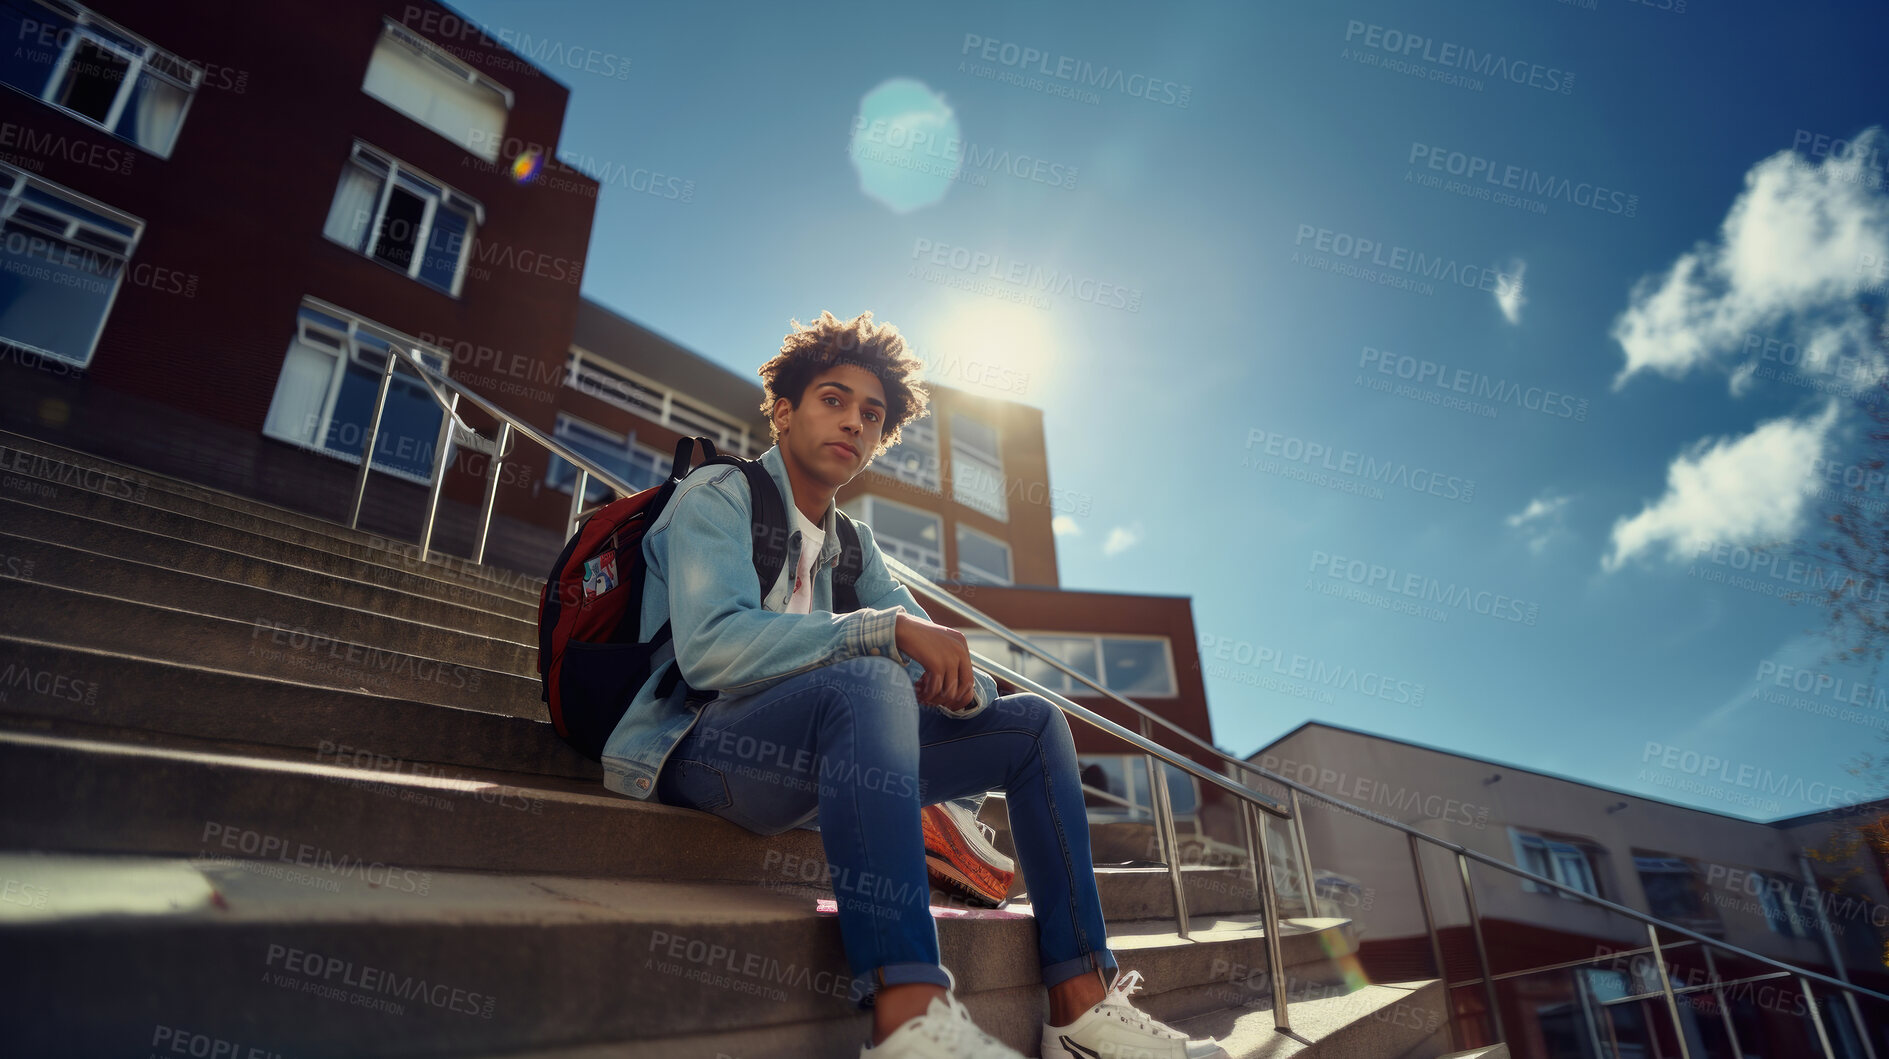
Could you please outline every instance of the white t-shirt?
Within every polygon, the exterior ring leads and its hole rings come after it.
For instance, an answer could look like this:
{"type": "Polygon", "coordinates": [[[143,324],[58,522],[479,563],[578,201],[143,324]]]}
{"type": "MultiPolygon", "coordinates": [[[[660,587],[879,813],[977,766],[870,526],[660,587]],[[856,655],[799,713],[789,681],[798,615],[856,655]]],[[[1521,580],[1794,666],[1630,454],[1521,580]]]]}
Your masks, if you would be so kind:
{"type": "Polygon", "coordinates": [[[825,534],[822,528],[809,520],[795,507],[793,511],[793,519],[802,537],[793,590],[784,612],[796,614],[810,614],[813,592],[813,582],[812,569],[823,547],[825,534]]]}

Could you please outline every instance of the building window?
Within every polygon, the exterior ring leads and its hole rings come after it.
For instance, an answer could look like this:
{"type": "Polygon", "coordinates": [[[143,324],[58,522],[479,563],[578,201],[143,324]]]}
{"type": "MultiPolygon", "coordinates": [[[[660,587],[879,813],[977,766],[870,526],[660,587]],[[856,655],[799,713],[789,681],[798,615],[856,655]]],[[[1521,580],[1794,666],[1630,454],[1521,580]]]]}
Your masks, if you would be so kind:
{"type": "Polygon", "coordinates": [[[187,109],[203,79],[203,70],[85,8],[69,2],[44,3],[33,0],[0,0],[0,38],[7,42],[0,50],[0,80],[66,113],[160,157],[169,158],[187,109]]]}
{"type": "MultiPolygon", "coordinates": [[[[1144,755],[1086,755],[1078,758],[1078,767],[1085,790],[1085,799],[1092,817],[1113,817],[1117,819],[1152,816],[1152,802],[1144,755]]],[[[1171,807],[1176,816],[1191,816],[1199,806],[1198,780],[1183,770],[1165,762],[1159,762],[1167,783],[1171,807]]]]}
{"type": "Polygon", "coordinates": [[[1007,521],[1006,493],[999,439],[995,429],[971,416],[953,412],[951,419],[951,447],[953,496],[956,501],[1001,521],[1007,521]]]}
{"type": "Polygon", "coordinates": [[[1704,883],[1694,865],[1686,859],[1661,853],[1635,851],[1633,856],[1635,868],[1647,897],[1649,913],[1657,918],[1693,929],[1705,928],[1723,930],[1717,908],[1708,901],[1704,883]]]}
{"type": "Polygon", "coordinates": [[[1013,584],[1010,548],[1006,542],[961,524],[956,527],[959,579],[966,582],[1008,586],[1013,584]]]}
{"type": "MultiPolygon", "coordinates": [[[[360,462],[380,383],[392,346],[418,348],[427,362],[445,374],[451,362],[446,353],[421,346],[414,339],[314,299],[305,298],[264,427],[264,434],[354,463],[360,462]]],[[[430,484],[442,412],[425,384],[409,370],[395,369],[377,435],[373,468],[412,481],[430,484]]]]}
{"type": "Polygon", "coordinates": [[[870,468],[934,494],[940,492],[940,462],[935,420],[928,418],[904,424],[901,430],[900,441],[874,460],[870,468]]]}
{"type": "Polygon", "coordinates": [[[458,296],[476,228],[483,218],[483,208],[478,202],[365,145],[356,143],[343,170],[324,230],[326,237],[454,297],[458,296]]]}
{"type": "Polygon", "coordinates": [[[89,363],[129,261],[143,231],[143,221],[0,162],[0,274],[0,339],[37,355],[84,367],[89,363]]]}
{"type": "MultiPolygon", "coordinates": [[[[1102,636],[1088,634],[1022,632],[1018,633],[1080,673],[1103,684],[1108,689],[1130,697],[1171,697],[1177,694],[1169,642],[1164,637],[1102,636]]],[[[987,633],[966,633],[970,648],[1004,663],[1051,690],[1067,696],[1095,696],[1095,691],[1035,656],[1012,650],[1007,643],[987,633]]]]}
{"type": "Polygon", "coordinates": [[[746,456],[758,455],[748,428],[737,421],[663,385],[579,348],[570,351],[565,385],[681,433],[693,436],[706,436],[714,440],[720,450],[746,456]]]}
{"type": "MultiPolygon", "coordinates": [[[[659,486],[671,476],[672,456],[634,441],[634,435],[627,439],[561,413],[555,424],[555,438],[623,480],[637,491],[659,486]]],[[[572,489],[577,473],[575,465],[557,455],[552,455],[546,481],[549,487],[568,493],[572,489]]],[[[586,506],[602,503],[616,496],[613,489],[592,477],[587,482],[584,501],[586,506]]]]}
{"type": "Polygon", "coordinates": [[[1743,887],[1747,892],[1754,887],[1758,890],[1759,905],[1772,932],[1788,937],[1809,938],[1815,936],[1814,911],[1805,907],[1803,883],[1789,875],[1753,871],[1749,873],[1750,881],[1743,887]]]}
{"type": "Polygon", "coordinates": [[[944,562],[942,548],[942,519],[937,514],[878,497],[868,495],[855,498],[842,506],[846,513],[865,523],[871,530],[877,546],[886,554],[906,564],[932,580],[944,577],[944,562]]]}
{"type": "MultiPolygon", "coordinates": [[[[1595,896],[1602,896],[1594,868],[1592,847],[1575,839],[1527,832],[1511,829],[1511,836],[1515,849],[1517,865],[1527,871],[1543,876],[1579,891],[1595,896]]],[[[1570,900],[1579,900],[1572,895],[1522,879],[1523,890],[1531,892],[1552,892],[1570,900]]]]}
{"type": "Polygon", "coordinates": [[[513,94],[430,42],[389,20],[374,48],[362,87],[363,91],[489,162],[497,159],[513,94]]]}

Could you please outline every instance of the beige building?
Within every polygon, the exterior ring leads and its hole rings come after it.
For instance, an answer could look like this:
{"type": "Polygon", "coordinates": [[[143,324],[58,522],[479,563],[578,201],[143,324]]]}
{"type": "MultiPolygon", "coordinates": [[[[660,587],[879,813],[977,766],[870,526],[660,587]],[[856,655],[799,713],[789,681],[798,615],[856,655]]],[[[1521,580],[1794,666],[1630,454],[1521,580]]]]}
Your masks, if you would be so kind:
{"type": "MultiPolygon", "coordinates": [[[[1308,722],[1247,758],[1264,768],[1418,830],[1749,951],[1826,974],[1836,973],[1819,921],[1826,920],[1845,973],[1859,985],[1885,990],[1884,938],[1889,921],[1883,854],[1857,842],[1838,861],[1813,863],[1814,885],[1807,885],[1802,854],[1889,810],[1885,802],[1767,821],[1746,819],[1328,724],[1308,722]]],[[[1360,817],[1304,798],[1308,845],[1322,894],[1343,897],[1337,912],[1359,922],[1365,971],[1377,982],[1427,977],[1434,966],[1406,835],[1360,817]]],[[[1658,985],[1653,964],[1642,958],[1613,957],[1580,970],[1565,968],[1502,980],[1497,997],[1508,1039],[1518,1055],[1587,1057],[1595,1039],[1616,1044],[1623,1054],[1673,1055],[1670,1020],[1661,1005],[1622,999],[1658,985]]],[[[1491,964],[1498,975],[1649,945],[1645,924],[1472,861],[1475,897],[1491,964]]],[[[1791,1056],[1812,1041],[1804,998],[1790,978],[1690,994],[1680,1008],[1693,1055],[1732,1055],[1726,1022],[1732,1023],[1744,1055],[1791,1056]]],[[[1479,973],[1456,857],[1426,843],[1422,867],[1451,982],[1474,980],[1479,973]]],[[[1770,972],[1770,968],[1719,952],[1708,969],[1695,941],[1665,951],[1676,986],[1770,972]]],[[[1458,1015],[1477,1021],[1487,1008],[1478,985],[1453,990],[1458,1015]]],[[[1865,1022],[1889,1023],[1889,1011],[1865,1012],[1865,1022]]],[[[1853,1034],[1846,1019],[1830,1020],[1838,1037],[1853,1034]]]]}

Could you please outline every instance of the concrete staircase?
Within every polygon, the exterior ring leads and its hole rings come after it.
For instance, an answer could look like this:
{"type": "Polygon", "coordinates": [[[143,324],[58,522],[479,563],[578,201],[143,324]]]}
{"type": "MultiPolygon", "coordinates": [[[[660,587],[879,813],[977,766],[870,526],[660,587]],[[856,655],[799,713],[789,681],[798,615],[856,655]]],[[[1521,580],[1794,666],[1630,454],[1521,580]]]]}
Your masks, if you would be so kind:
{"type": "MultiPolygon", "coordinates": [[[[0,1036],[21,1054],[720,1056],[853,1056],[869,1022],[843,998],[849,983],[817,834],[802,831],[765,839],[703,814],[619,798],[600,787],[598,767],[566,749],[544,723],[535,670],[537,576],[417,556],[414,546],[0,431],[0,823],[0,942],[21,974],[0,1000],[0,1036]]],[[[1437,982],[1359,984],[1349,921],[1300,918],[1281,924],[1294,1035],[1273,1031],[1263,934],[1250,879],[1232,868],[1188,868],[1190,939],[1174,934],[1168,881],[1160,868],[1097,869],[1117,956],[1148,979],[1137,1000],[1155,1016],[1228,1040],[1234,1056],[1432,1059],[1447,1050],[1447,1003],[1437,982]]],[[[989,912],[940,900],[936,915],[944,958],[979,1023],[1031,1055],[1045,1007],[1026,899],[989,912]]]]}

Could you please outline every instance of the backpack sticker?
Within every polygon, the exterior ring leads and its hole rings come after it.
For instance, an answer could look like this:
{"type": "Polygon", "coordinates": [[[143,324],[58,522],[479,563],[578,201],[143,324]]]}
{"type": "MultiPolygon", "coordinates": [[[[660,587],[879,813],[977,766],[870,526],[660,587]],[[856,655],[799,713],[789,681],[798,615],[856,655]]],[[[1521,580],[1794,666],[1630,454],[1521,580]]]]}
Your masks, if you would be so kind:
{"type": "Polygon", "coordinates": [[[619,584],[614,550],[607,550],[597,557],[585,562],[583,583],[584,597],[586,603],[616,588],[619,584]]]}

